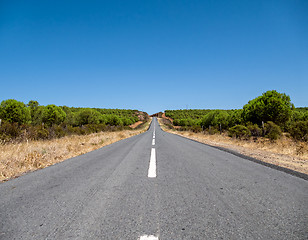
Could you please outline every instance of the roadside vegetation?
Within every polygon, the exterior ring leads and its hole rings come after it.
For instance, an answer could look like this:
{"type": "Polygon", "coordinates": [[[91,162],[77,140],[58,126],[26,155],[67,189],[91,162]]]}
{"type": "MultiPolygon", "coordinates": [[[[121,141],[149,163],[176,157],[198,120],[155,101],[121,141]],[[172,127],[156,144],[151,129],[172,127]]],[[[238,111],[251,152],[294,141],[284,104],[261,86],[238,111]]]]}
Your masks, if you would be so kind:
{"type": "Polygon", "coordinates": [[[0,144],[0,182],[17,177],[27,172],[43,168],[65,160],[100,148],[126,138],[145,132],[149,128],[150,120],[135,130],[130,130],[112,131],[93,133],[85,135],[74,135],[46,140],[25,141],[12,143],[0,144]]]}
{"type": "Polygon", "coordinates": [[[275,90],[265,92],[260,96],[248,102],[242,109],[228,110],[166,110],[159,122],[165,130],[208,144],[232,149],[260,160],[291,169],[308,174],[308,107],[295,108],[291,101],[290,97],[283,93],[279,93],[275,90]]]}
{"type": "Polygon", "coordinates": [[[205,132],[212,134],[227,132],[229,136],[242,139],[265,137],[271,140],[278,140],[284,133],[295,140],[304,142],[308,142],[308,108],[295,108],[291,102],[290,97],[283,93],[279,93],[275,90],[265,92],[260,96],[248,102],[242,109],[230,110],[165,110],[165,117],[170,121],[165,124],[180,131],[190,130],[194,132],[205,132]]]}
{"type": "Polygon", "coordinates": [[[149,117],[146,113],[135,110],[107,109],[93,108],[78,108],[63,106],[49,105],[41,107],[37,101],[31,101],[27,104],[13,99],[9,99],[1,102],[0,107],[0,143],[17,142],[36,140],[47,140],[74,135],[85,135],[105,131],[117,131],[131,128],[129,126],[141,121],[146,122],[149,117]]]}
{"type": "Polygon", "coordinates": [[[52,105],[42,106],[36,101],[31,101],[27,104],[13,99],[9,99],[1,102],[0,107],[0,181],[2,181],[19,176],[24,173],[49,166],[75,156],[77,156],[123,139],[136,135],[147,130],[149,125],[150,119],[147,113],[134,110],[108,109],[92,108],[78,108],[52,105]]]}

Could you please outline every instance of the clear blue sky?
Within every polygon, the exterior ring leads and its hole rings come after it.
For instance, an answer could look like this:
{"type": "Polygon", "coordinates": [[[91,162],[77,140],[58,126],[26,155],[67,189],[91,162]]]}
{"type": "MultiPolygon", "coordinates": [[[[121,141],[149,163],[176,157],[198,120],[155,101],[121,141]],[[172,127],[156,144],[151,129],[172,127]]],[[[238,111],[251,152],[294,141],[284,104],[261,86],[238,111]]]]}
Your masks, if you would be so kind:
{"type": "Polygon", "coordinates": [[[240,108],[250,100],[269,90],[276,90],[288,94],[296,107],[308,106],[308,0],[260,0],[256,1],[238,0],[186,0],[138,0],[96,0],[87,1],[69,0],[0,0],[0,100],[12,98],[25,102],[36,100],[42,105],[53,104],[80,107],[125,108],[143,110],[150,114],[167,109],[205,108],[216,109],[225,109],[240,108]]]}

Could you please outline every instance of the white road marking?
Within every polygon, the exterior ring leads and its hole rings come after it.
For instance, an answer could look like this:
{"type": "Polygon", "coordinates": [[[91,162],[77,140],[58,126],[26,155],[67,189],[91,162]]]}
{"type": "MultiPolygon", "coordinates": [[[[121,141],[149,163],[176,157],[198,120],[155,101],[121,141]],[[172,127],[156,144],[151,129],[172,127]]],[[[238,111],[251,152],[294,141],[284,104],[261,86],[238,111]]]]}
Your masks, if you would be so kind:
{"type": "Polygon", "coordinates": [[[159,238],[152,235],[145,235],[143,236],[142,236],[138,239],[141,240],[159,240],[159,238]]]}
{"type": "Polygon", "coordinates": [[[151,150],[150,165],[149,163],[148,176],[150,178],[156,178],[156,153],[155,148],[152,148],[151,150]]]}
{"type": "Polygon", "coordinates": [[[155,145],[155,138],[153,138],[152,143],[152,145],[155,145]]]}

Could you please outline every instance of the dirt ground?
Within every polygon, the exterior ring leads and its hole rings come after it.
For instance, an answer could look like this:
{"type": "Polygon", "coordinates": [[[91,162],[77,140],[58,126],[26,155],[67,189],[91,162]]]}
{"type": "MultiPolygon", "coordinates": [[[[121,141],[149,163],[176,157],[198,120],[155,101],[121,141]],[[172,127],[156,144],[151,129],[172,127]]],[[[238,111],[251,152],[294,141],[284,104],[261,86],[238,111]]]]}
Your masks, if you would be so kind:
{"type": "Polygon", "coordinates": [[[186,137],[209,145],[222,147],[233,150],[242,154],[255,158],[264,162],[270,163],[279,166],[297,171],[303,173],[308,174],[308,144],[303,142],[296,142],[286,136],[284,136],[280,139],[273,142],[268,139],[264,138],[260,138],[256,140],[252,138],[249,140],[242,140],[231,138],[225,134],[220,135],[218,134],[212,135],[201,133],[195,133],[188,131],[177,131],[173,129],[170,129],[163,125],[162,121],[158,120],[163,129],[166,131],[186,137]]]}
{"type": "Polygon", "coordinates": [[[139,121],[137,122],[136,122],[128,127],[131,127],[129,128],[135,129],[136,128],[143,123],[143,121],[139,121]]]}

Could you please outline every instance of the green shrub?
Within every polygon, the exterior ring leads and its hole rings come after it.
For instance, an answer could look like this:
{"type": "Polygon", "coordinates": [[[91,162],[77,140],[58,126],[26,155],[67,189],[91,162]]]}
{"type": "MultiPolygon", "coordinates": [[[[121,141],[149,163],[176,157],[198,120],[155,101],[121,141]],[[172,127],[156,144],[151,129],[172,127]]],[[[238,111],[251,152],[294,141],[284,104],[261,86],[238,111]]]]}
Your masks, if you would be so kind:
{"type": "Polygon", "coordinates": [[[243,110],[241,109],[237,110],[231,110],[230,112],[227,120],[229,128],[230,127],[235,126],[235,125],[239,125],[243,123],[242,114],[243,110]]]}
{"type": "Polygon", "coordinates": [[[308,140],[308,120],[306,121],[302,121],[294,122],[291,126],[289,130],[290,135],[295,139],[298,140],[307,142],[308,140]]]}
{"type": "Polygon", "coordinates": [[[4,122],[1,123],[0,131],[0,135],[7,140],[9,139],[7,138],[12,139],[17,138],[21,133],[22,132],[20,127],[17,122],[14,122],[12,123],[4,121],[4,122]]]}
{"type": "Polygon", "coordinates": [[[79,112],[77,118],[77,124],[80,126],[88,124],[99,124],[101,120],[102,116],[97,110],[92,109],[88,108],[90,109],[84,109],[79,112]]]}
{"type": "Polygon", "coordinates": [[[262,136],[262,129],[256,124],[248,123],[247,127],[249,130],[251,134],[251,136],[258,137],[262,136]]]}
{"type": "Polygon", "coordinates": [[[73,112],[70,107],[65,106],[61,106],[62,110],[66,113],[66,117],[64,122],[62,123],[65,123],[67,125],[76,126],[78,125],[77,120],[77,113],[73,112]]]}
{"type": "Polygon", "coordinates": [[[42,140],[47,139],[49,138],[49,131],[46,129],[42,127],[38,128],[38,129],[36,133],[36,137],[35,140],[44,139],[42,140]]]}
{"type": "Polygon", "coordinates": [[[250,136],[251,134],[249,130],[246,126],[240,125],[236,125],[236,126],[229,128],[229,136],[231,137],[235,137],[240,139],[245,138],[251,137],[250,136]]]}
{"type": "Polygon", "coordinates": [[[124,126],[128,126],[132,124],[133,124],[133,122],[130,118],[122,117],[121,120],[124,126]]]}
{"type": "Polygon", "coordinates": [[[48,105],[45,107],[44,108],[42,118],[43,123],[48,124],[46,125],[50,126],[54,124],[60,124],[64,121],[66,117],[66,113],[59,107],[55,105],[51,104],[53,105],[48,105]]]}
{"type": "Polygon", "coordinates": [[[36,101],[32,100],[26,105],[28,106],[30,110],[31,120],[31,122],[34,117],[35,112],[39,105],[40,104],[36,101]]]}
{"type": "Polygon", "coordinates": [[[123,126],[123,122],[122,122],[121,118],[116,115],[108,115],[107,118],[107,120],[106,124],[113,126],[123,126]]]}
{"type": "Polygon", "coordinates": [[[54,134],[52,134],[54,138],[60,138],[65,136],[66,134],[62,126],[60,125],[56,126],[54,126],[51,128],[51,132],[54,134]]]}
{"type": "Polygon", "coordinates": [[[272,91],[268,91],[264,93],[260,96],[248,102],[248,104],[244,105],[243,110],[243,117],[244,121],[249,122],[255,123],[261,125],[262,121],[266,122],[271,121],[277,124],[282,125],[286,123],[290,119],[294,105],[290,101],[290,97],[283,93],[279,93],[273,89],[272,91]]]}
{"type": "Polygon", "coordinates": [[[264,124],[265,133],[265,137],[269,138],[271,140],[276,140],[280,138],[282,134],[281,128],[277,125],[274,123],[270,121],[264,124]]]}
{"type": "Polygon", "coordinates": [[[31,117],[31,121],[32,125],[42,125],[43,121],[42,119],[44,110],[46,108],[43,106],[39,106],[34,109],[33,110],[31,114],[34,116],[31,117]]]}
{"type": "Polygon", "coordinates": [[[200,126],[196,125],[195,125],[191,127],[191,130],[196,133],[201,132],[202,132],[202,128],[200,126]]]}
{"type": "Polygon", "coordinates": [[[32,140],[41,140],[48,139],[49,137],[49,131],[46,129],[41,125],[36,125],[38,126],[29,126],[29,128],[27,130],[27,134],[26,138],[32,140]]]}
{"type": "Polygon", "coordinates": [[[217,134],[219,131],[217,127],[213,126],[209,126],[208,131],[209,134],[212,135],[217,134]]]}
{"type": "Polygon", "coordinates": [[[8,122],[13,123],[23,124],[29,122],[31,117],[30,115],[30,111],[23,102],[20,102],[16,100],[12,99],[8,99],[1,102],[0,107],[0,119],[4,120],[8,122]]]}
{"type": "Polygon", "coordinates": [[[200,125],[207,128],[207,127],[212,126],[219,126],[221,123],[222,129],[226,129],[228,125],[228,121],[229,115],[226,111],[218,110],[215,110],[211,111],[204,116],[200,122],[200,125]]]}

